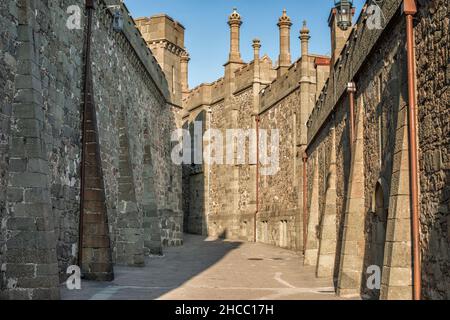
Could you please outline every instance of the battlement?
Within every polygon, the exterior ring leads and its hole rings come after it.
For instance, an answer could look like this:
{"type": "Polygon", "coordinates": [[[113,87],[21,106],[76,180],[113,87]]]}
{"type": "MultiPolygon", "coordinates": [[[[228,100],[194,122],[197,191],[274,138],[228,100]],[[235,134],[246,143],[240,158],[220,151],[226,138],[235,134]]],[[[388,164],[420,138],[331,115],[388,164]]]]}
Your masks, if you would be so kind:
{"type": "MultiPolygon", "coordinates": [[[[364,13],[367,8],[367,3],[363,8],[361,13],[348,38],[339,56],[335,59],[334,63],[331,67],[330,76],[326,81],[307,122],[308,130],[308,143],[312,141],[319,131],[321,126],[332,112],[334,107],[346,91],[348,82],[352,80],[376,43],[382,34],[383,30],[369,29],[365,26],[368,17],[364,13]]],[[[401,4],[402,0],[394,0],[380,5],[383,11],[386,19],[385,23],[388,24],[401,4]]]]}
{"type": "Polygon", "coordinates": [[[311,84],[316,84],[317,78],[315,69],[316,67],[315,62],[317,58],[324,59],[329,59],[327,56],[310,54],[306,57],[308,65],[308,75],[304,75],[301,71],[301,65],[303,57],[301,57],[292,64],[290,66],[285,73],[275,78],[266,88],[261,91],[260,95],[261,107],[260,112],[264,112],[275,104],[280,100],[299,88],[301,81],[305,81],[311,84]]]}
{"type": "MultiPolygon", "coordinates": [[[[166,100],[170,102],[170,95],[166,78],[164,73],[150,49],[149,49],[143,36],[139,29],[137,27],[135,21],[132,17],[131,14],[125,4],[123,4],[123,9],[127,13],[123,15],[124,19],[123,35],[127,41],[119,43],[122,45],[128,44],[132,49],[139,59],[139,63],[143,66],[145,70],[148,74],[166,100]]],[[[102,1],[99,5],[102,10],[108,10],[109,15],[103,15],[99,18],[105,23],[110,24],[112,20],[112,13],[111,9],[108,9],[109,1],[102,1]]]]}
{"type": "Polygon", "coordinates": [[[165,14],[159,14],[148,17],[140,17],[135,19],[137,27],[140,29],[143,35],[147,42],[154,42],[162,40],[166,40],[179,47],[184,49],[184,39],[185,27],[180,23],[169,16],[165,14]]]}

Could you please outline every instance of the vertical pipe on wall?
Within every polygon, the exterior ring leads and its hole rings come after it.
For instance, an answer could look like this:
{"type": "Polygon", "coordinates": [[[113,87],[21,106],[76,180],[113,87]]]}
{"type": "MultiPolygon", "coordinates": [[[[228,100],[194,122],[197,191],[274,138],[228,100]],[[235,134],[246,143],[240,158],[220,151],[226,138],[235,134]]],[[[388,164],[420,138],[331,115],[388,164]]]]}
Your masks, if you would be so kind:
{"type": "Polygon", "coordinates": [[[408,129],[409,137],[410,183],[412,216],[411,220],[413,259],[413,294],[414,300],[421,300],[421,269],[420,246],[420,224],[418,185],[418,163],[417,140],[416,105],[416,95],[415,78],[416,74],[415,67],[415,52],[413,22],[413,18],[417,11],[415,0],[405,0],[403,4],[404,12],[406,16],[407,57],[408,87],[408,119],[409,125],[408,129]]]}
{"type": "Polygon", "coordinates": [[[349,109],[350,127],[350,146],[351,148],[355,140],[355,132],[354,105],[354,97],[356,90],[356,86],[354,82],[349,82],[347,86],[347,91],[349,94],[349,103],[350,111],[349,109]]]}
{"type": "Polygon", "coordinates": [[[307,207],[307,183],[308,185],[307,176],[307,166],[308,156],[306,152],[304,152],[303,157],[303,210],[303,255],[305,255],[307,238],[307,225],[308,221],[307,216],[308,212],[307,207]]]}
{"type": "Polygon", "coordinates": [[[79,232],[78,255],[78,264],[81,269],[82,263],[83,233],[84,198],[85,172],[85,160],[87,151],[86,137],[87,120],[86,113],[86,108],[88,104],[88,86],[89,68],[91,63],[90,59],[92,27],[92,19],[94,7],[94,0],[86,0],[85,7],[87,11],[87,21],[85,45],[84,69],[83,90],[84,97],[82,115],[82,143],[81,166],[80,200],[79,232]]]}
{"type": "Polygon", "coordinates": [[[256,127],[256,208],[254,216],[254,241],[256,244],[257,240],[257,216],[259,212],[259,126],[260,120],[259,115],[255,115],[256,127]]]}

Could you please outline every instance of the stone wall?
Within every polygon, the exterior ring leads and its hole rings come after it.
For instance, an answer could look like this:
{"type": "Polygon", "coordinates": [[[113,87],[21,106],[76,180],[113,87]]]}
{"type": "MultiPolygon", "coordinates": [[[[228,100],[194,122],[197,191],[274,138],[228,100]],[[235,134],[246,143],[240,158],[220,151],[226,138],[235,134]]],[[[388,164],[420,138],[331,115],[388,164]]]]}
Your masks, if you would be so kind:
{"type": "Polygon", "coordinates": [[[420,202],[421,220],[422,272],[422,281],[424,298],[431,299],[450,299],[450,215],[449,211],[450,183],[450,126],[449,122],[450,80],[450,7],[447,1],[432,0],[434,1],[418,1],[420,5],[415,30],[416,40],[418,102],[419,138],[420,155],[419,159],[420,171],[420,186],[421,198],[420,202]]]}
{"type": "MultiPolygon", "coordinates": [[[[65,271],[69,265],[77,264],[80,206],[81,121],[85,32],[84,1],[21,1],[3,1],[0,7],[1,40],[0,55],[0,81],[1,119],[0,134],[1,166],[0,201],[1,233],[0,238],[1,296],[5,298],[36,299],[57,298],[59,281],[66,277],[65,271]],[[82,28],[69,30],[66,25],[69,15],[66,9],[71,5],[78,5],[82,14],[82,28]]],[[[162,245],[180,245],[182,241],[181,168],[171,163],[171,132],[179,124],[180,110],[167,103],[169,95],[164,76],[125,9],[125,30],[121,33],[114,32],[111,27],[112,18],[103,1],[98,0],[93,20],[91,65],[102,173],[106,192],[106,203],[113,260],[120,264],[143,265],[143,254],[160,253],[162,245]]]]}
{"type": "MultiPolygon", "coordinates": [[[[355,141],[350,141],[350,98],[347,92],[335,91],[336,82],[324,88],[325,104],[318,103],[311,117],[308,153],[312,161],[318,161],[319,173],[309,166],[310,195],[309,220],[317,223],[318,232],[315,236],[308,234],[308,242],[315,250],[309,263],[316,265],[318,276],[325,266],[336,279],[338,291],[340,295],[359,294],[368,298],[411,298],[411,245],[409,229],[410,221],[405,211],[409,213],[408,169],[406,131],[406,75],[405,27],[404,20],[397,17],[389,21],[389,33],[381,33],[382,41],[377,42],[362,20],[351,34],[345,49],[349,54],[341,56],[338,61],[339,68],[331,74],[329,82],[335,80],[340,85],[352,81],[356,84],[357,92],[355,96],[355,141]],[[377,290],[369,290],[366,286],[367,268],[375,264],[381,268],[383,276],[381,292],[377,290]],[[335,223],[334,234],[325,232],[324,220],[331,200],[335,223]],[[321,252],[326,239],[332,245],[331,260],[322,264],[321,260],[327,253],[321,252]],[[320,123],[320,113],[330,112],[324,127],[320,123]],[[332,149],[331,157],[336,159],[335,169],[330,169],[329,154],[332,149]],[[360,56],[371,46],[371,55],[360,56]],[[336,185],[329,185],[328,176],[336,177],[331,179],[336,185]],[[329,198],[329,191],[336,195],[329,198]],[[360,64],[355,70],[355,62],[360,64]]],[[[385,4],[392,16],[395,9],[392,2],[385,4]]]]}
{"type": "MultiPolygon", "coordinates": [[[[199,110],[211,110],[208,127],[220,131],[224,140],[223,160],[226,160],[226,152],[231,146],[230,141],[226,141],[226,129],[238,129],[244,134],[251,133],[255,139],[257,118],[262,133],[266,134],[268,148],[274,147],[277,163],[273,163],[273,172],[267,175],[268,165],[261,165],[257,184],[257,165],[251,162],[248,153],[251,146],[249,136],[245,142],[246,157],[243,164],[213,164],[200,173],[185,173],[185,186],[191,190],[184,192],[185,208],[190,208],[185,214],[185,220],[188,225],[187,231],[198,233],[200,229],[199,223],[206,223],[208,235],[247,241],[257,241],[298,251],[302,250],[302,187],[302,155],[306,141],[306,122],[318,92],[322,87],[324,79],[328,74],[328,57],[308,53],[309,31],[305,23],[302,29],[302,57],[293,62],[285,72],[279,74],[268,56],[259,57],[259,40],[253,43],[255,59],[247,63],[229,61],[225,66],[225,76],[210,84],[204,84],[192,89],[183,101],[184,119],[188,122],[193,122],[199,110]],[[272,146],[272,135],[279,133],[279,145],[272,146]],[[199,212],[201,204],[205,204],[202,216],[199,212]]],[[[268,156],[274,156],[270,150],[268,156]]]]}
{"type": "MultiPolygon", "coordinates": [[[[259,180],[260,198],[258,222],[267,224],[267,234],[260,235],[266,243],[294,250],[300,250],[298,239],[302,236],[299,232],[302,222],[300,218],[301,210],[299,206],[299,197],[302,175],[301,166],[302,162],[297,133],[300,129],[300,89],[297,89],[260,115],[260,130],[267,130],[268,137],[277,129],[279,134],[279,162],[274,175],[261,175],[259,180]]],[[[269,137],[268,143],[272,141],[269,137]]],[[[265,233],[266,229],[260,232],[265,233]]]]}
{"type": "MultiPolygon", "coordinates": [[[[2,272],[4,264],[6,261],[6,253],[7,227],[5,221],[8,214],[6,206],[7,200],[8,171],[9,165],[9,148],[11,137],[10,119],[11,119],[15,88],[14,78],[18,68],[17,59],[17,50],[16,43],[18,35],[17,31],[18,15],[18,7],[11,1],[3,1],[0,5],[0,101],[0,223],[0,272],[2,272]]],[[[0,279],[0,291],[6,283],[0,279]]]]}
{"type": "MultiPolygon", "coordinates": [[[[251,104],[252,99],[251,90],[246,90],[235,95],[230,96],[226,102],[214,104],[211,108],[211,128],[218,130],[221,134],[223,138],[223,144],[224,150],[217,150],[222,152],[223,159],[222,164],[214,164],[210,166],[210,179],[211,183],[208,191],[210,195],[210,215],[208,218],[208,230],[210,235],[231,239],[237,239],[241,238],[241,224],[248,220],[248,217],[241,217],[241,210],[237,208],[241,202],[242,213],[246,210],[240,190],[244,195],[249,193],[241,189],[240,183],[246,177],[239,174],[243,173],[248,165],[240,165],[227,163],[227,150],[231,145],[226,136],[226,130],[230,129],[241,128],[239,123],[245,123],[250,115],[246,113],[240,113],[241,109],[251,104]]],[[[246,230],[243,234],[247,234],[250,231],[246,230]]]]}
{"type": "MultiPolygon", "coordinates": [[[[255,153],[255,149],[251,150],[250,138],[245,141],[245,164],[238,165],[238,190],[237,207],[239,214],[239,218],[235,223],[238,228],[236,238],[246,241],[254,241],[254,217],[256,210],[256,176],[256,165],[250,162],[250,152],[255,153]]],[[[237,120],[237,124],[235,127],[250,133],[250,130],[255,130],[256,124],[255,118],[253,114],[253,92],[251,88],[236,95],[232,101],[233,107],[238,111],[237,120]]],[[[250,68],[251,74],[253,73],[253,68],[250,68]]],[[[247,74],[245,79],[249,79],[247,74]]]]}
{"type": "MultiPolygon", "coordinates": [[[[118,229],[112,231],[115,235],[112,241],[120,241],[120,237],[129,237],[137,231],[126,225],[130,222],[120,218],[123,213],[123,200],[119,198],[119,184],[120,178],[118,147],[120,138],[117,122],[122,113],[125,117],[126,138],[125,145],[128,149],[133,179],[131,189],[135,191],[137,206],[137,219],[141,215],[140,210],[144,205],[148,207],[145,211],[146,215],[160,217],[151,223],[161,224],[162,243],[166,245],[180,245],[182,241],[181,184],[181,172],[171,162],[171,133],[176,127],[176,116],[177,108],[167,105],[161,91],[139,59],[139,54],[134,53],[136,46],[130,46],[127,41],[110,30],[110,19],[105,19],[98,9],[96,13],[99,28],[94,31],[92,59],[96,62],[93,71],[95,99],[97,106],[100,144],[108,207],[108,217],[118,229]],[[143,173],[146,169],[146,163],[151,171],[146,176],[152,181],[152,186],[148,189],[149,194],[144,193],[143,173]],[[152,160],[144,161],[144,152],[152,160]],[[119,50],[110,50],[111,47],[119,50]],[[106,69],[111,71],[105,74],[106,69]],[[153,203],[148,200],[153,198],[153,203]]],[[[152,60],[147,48],[142,46],[136,49],[142,51],[141,55],[153,63],[155,69],[158,65],[152,60]]],[[[129,29],[130,37],[138,33],[137,28],[129,29]]],[[[146,247],[148,251],[158,250],[153,247],[146,247]]],[[[131,250],[125,246],[122,250],[127,251],[131,250]]],[[[150,225],[149,230],[158,229],[150,225]]]]}
{"type": "MultiPolygon", "coordinates": [[[[335,278],[338,291],[341,295],[356,294],[368,298],[397,299],[410,299],[412,295],[411,238],[407,105],[408,101],[406,37],[406,25],[399,1],[387,1],[382,7],[387,19],[383,30],[372,30],[366,27],[366,20],[360,18],[335,65],[308,123],[308,169],[309,221],[317,224],[318,234],[309,224],[307,245],[312,249],[313,257],[304,261],[316,266],[318,276],[326,265],[321,263],[324,240],[331,241],[331,234],[325,234],[323,222],[331,200],[335,217],[335,227],[333,258],[328,264],[335,278]],[[350,97],[344,86],[354,80],[357,90],[355,97],[355,141],[350,141],[350,97]],[[379,265],[382,271],[381,290],[370,290],[366,285],[368,266],[379,265]],[[331,149],[336,160],[335,169],[332,160],[330,165],[327,155],[331,149]],[[327,183],[327,176],[336,177],[331,179],[335,185],[327,183]],[[327,189],[337,194],[330,199],[327,189]]],[[[419,12],[415,29],[417,49],[417,72],[421,199],[422,282],[424,298],[447,298],[449,289],[446,280],[448,267],[448,198],[446,165],[448,102],[448,8],[438,1],[424,2],[418,1],[419,12]]]]}
{"type": "MultiPolygon", "coordinates": [[[[68,33],[65,24],[68,1],[62,1],[50,11],[48,2],[34,1],[7,1],[7,6],[19,19],[11,29],[18,37],[14,45],[17,49],[9,60],[16,60],[18,68],[15,73],[13,106],[10,121],[2,124],[2,129],[10,130],[8,168],[5,176],[8,196],[5,215],[2,220],[6,241],[3,247],[5,258],[1,268],[2,272],[2,294],[8,294],[9,298],[26,299],[54,298],[58,296],[58,269],[63,272],[64,265],[73,264],[77,249],[75,244],[78,238],[75,230],[71,230],[70,226],[78,224],[76,213],[79,209],[77,172],[80,156],[79,140],[80,120],[81,70],[83,40],[82,33],[68,33]]],[[[14,21],[13,17],[2,11],[2,19],[14,21]]]]}

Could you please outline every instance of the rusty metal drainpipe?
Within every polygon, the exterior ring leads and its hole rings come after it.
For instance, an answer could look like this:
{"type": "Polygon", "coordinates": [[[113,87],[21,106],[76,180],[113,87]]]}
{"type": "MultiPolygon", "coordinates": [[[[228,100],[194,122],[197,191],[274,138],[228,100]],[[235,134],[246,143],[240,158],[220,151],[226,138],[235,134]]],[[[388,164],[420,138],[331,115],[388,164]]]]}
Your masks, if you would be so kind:
{"type": "Polygon", "coordinates": [[[254,241],[256,244],[257,240],[257,216],[259,212],[259,149],[259,127],[260,119],[259,115],[256,115],[255,119],[256,123],[256,208],[254,218],[254,241]]]}
{"type": "Polygon", "coordinates": [[[81,167],[80,199],[80,210],[79,225],[78,262],[80,269],[82,266],[83,231],[84,202],[85,176],[85,162],[87,149],[86,140],[86,130],[87,126],[86,115],[86,109],[89,102],[88,92],[91,58],[91,47],[92,25],[92,20],[94,8],[94,0],[86,0],[85,7],[87,11],[87,23],[85,45],[85,54],[84,77],[83,91],[84,97],[82,115],[82,144],[81,167]]]}
{"type": "Polygon", "coordinates": [[[415,78],[416,74],[415,67],[415,52],[413,24],[413,17],[417,12],[416,2],[413,0],[405,0],[403,4],[404,12],[406,16],[407,57],[408,81],[408,117],[409,125],[410,181],[412,215],[411,220],[413,259],[413,294],[414,300],[421,300],[421,268],[420,245],[420,222],[418,186],[418,162],[417,139],[416,104],[416,97],[415,78]]]}
{"type": "Polygon", "coordinates": [[[349,114],[350,122],[350,149],[352,149],[353,144],[355,140],[355,129],[354,108],[354,97],[356,90],[356,84],[353,82],[349,82],[347,86],[347,91],[349,95],[350,115],[349,114]]]}
{"type": "Polygon", "coordinates": [[[303,157],[303,210],[303,255],[305,255],[307,239],[307,225],[308,221],[307,198],[307,183],[308,185],[307,176],[307,166],[308,156],[306,152],[304,152],[303,157]]]}

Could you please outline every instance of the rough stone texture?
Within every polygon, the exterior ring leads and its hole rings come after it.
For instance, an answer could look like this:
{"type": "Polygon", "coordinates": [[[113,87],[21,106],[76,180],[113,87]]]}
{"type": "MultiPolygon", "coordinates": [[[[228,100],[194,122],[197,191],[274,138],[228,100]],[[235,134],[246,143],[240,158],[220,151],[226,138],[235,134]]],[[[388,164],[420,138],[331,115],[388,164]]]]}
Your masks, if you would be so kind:
{"type": "MultiPolygon", "coordinates": [[[[0,285],[2,298],[19,299],[41,299],[58,298],[59,281],[65,279],[67,266],[77,264],[80,205],[81,118],[85,28],[86,17],[82,16],[82,29],[69,30],[66,25],[69,15],[66,11],[70,5],[78,5],[84,13],[84,1],[22,1],[3,1],[0,6],[0,101],[1,105],[0,120],[0,217],[1,221],[0,244],[0,285]]],[[[181,168],[172,164],[170,157],[172,145],[170,141],[171,132],[179,123],[179,108],[168,103],[170,96],[164,75],[130,18],[126,16],[124,33],[115,33],[111,27],[112,18],[109,10],[105,10],[105,1],[98,1],[94,16],[92,43],[92,62],[94,98],[99,138],[101,166],[106,192],[106,203],[113,260],[118,263],[138,266],[144,264],[143,254],[150,253],[155,246],[182,244],[181,168]],[[154,221],[145,220],[154,216],[154,221]]],[[[90,228],[85,235],[100,246],[107,244],[96,236],[104,231],[90,228]]],[[[97,257],[100,261],[106,257],[102,254],[97,257]]]]}
{"type": "MultiPolygon", "coordinates": [[[[110,225],[118,227],[110,230],[114,236],[111,242],[119,241],[123,243],[123,237],[136,238],[142,231],[139,226],[146,219],[147,235],[161,228],[161,242],[166,245],[180,245],[183,239],[180,230],[182,226],[181,201],[179,196],[181,192],[181,170],[173,165],[170,157],[172,145],[170,141],[171,133],[176,127],[176,107],[171,107],[165,103],[164,98],[138,58],[140,53],[135,54],[124,38],[109,30],[111,19],[106,17],[97,8],[96,13],[96,23],[98,27],[94,31],[93,59],[96,63],[93,69],[95,98],[97,105],[100,145],[105,181],[109,220],[114,222],[110,225]],[[122,187],[132,189],[122,191],[127,195],[134,189],[137,207],[129,212],[124,212],[124,199],[119,199],[119,183],[126,175],[133,178],[122,187]],[[120,149],[115,147],[120,145],[119,136],[123,140],[122,144],[128,149],[129,159],[128,167],[132,171],[131,177],[125,172],[120,173],[119,154],[120,149]],[[121,117],[123,111],[125,122],[123,128],[127,128],[127,138],[118,130],[122,127],[118,124],[121,117]],[[144,182],[143,177],[151,180],[144,182]],[[119,49],[111,51],[110,47],[119,49]],[[106,68],[112,72],[105,73],[106,68]],[[135,83],[131,87],[128,83],[135,83]]],[[[160,253],[158,246],[151,237],[146,240],[146,253],[160,253]]],[[[157,65],[155,60],[147,54],[144,46],[141,54],[157,65]]],[[[122,245],[120,252],[135,250],[122,245]]],[[[139,31],[135,29],[129,30],[129,38],[139,31]]]]}
{"type": "MultiPolygon", "coordinates": [[[[350,57],[344,55],[339,58],[341,69],[336,69],[330,78],[329,82],[335,79],[340,86],[352,80],[356,83],[357,93],[355,100],[355,120],[356,142],[351,144],[349,137],[349,101],[348,94],[344,93],[340,100],[331,82],[324,90],[327,94],[323,104],[316,106],[309,123],[311,140],[320,121],[321,112],[334,109],[333,115],[327,119],[331,124],[323,126],[307,151],[316,157],[321,157],[321,150],[331,150],[334,142],[336,146],[336,200],[326,197],[324,191],[319,191],[319,207],[326,205],[330,200],[336,202],[336,236],[334,272],[337,281],[338,293],[342,295],[359,294],[365,297],[376,298],[380,297],[379,290],[369,290],[366,286],[366,270],[371,265],[378,265],[383,271],[381,298],[411,298],[410,249],[410,234],[402,232],[402,238],[398,234],[399,230],[409,226],[409,219],[399,214],[403,210],[409,210],[409,189],[402,187],[408,184],[407,144],[405,142],[406,115],[405,110],[406,84],[406,75],[405,28],[404,19],[396,18],[391,24],[390,31],[382,40],[373,47],[372,54],[361,57],[365,50],[360,49],[373,46],[374,39],[369,30],[360,27],[350,35],[350,40],[358,33],[357,42],[349,42],[344,49],[350,52],[350,57]],[[355,62],[360,63],[358,78],[348,78],[355,66],[355,62]],[[336,130],[335,141],[329,140],[334,126],[336,130]],[[377,198],[374,193],[379,185],[381,197],[377,198]],[[382,207],[377,209],[375,201],[380,202],[382,207]],[[395,254],[400,249],[405,255],[395,254]]],[[[325,180],[328,164],[326,157],[322,162],[319,178],[319,186],[327,185],[325,180]]],[[[321,216],[323,211],[319,209],[321,216]]]]}
{"type": "Polygon", "coordinates": [[[154,55],[166,77],[171,97],[171,103],[181,106],[183,90],[187,83],[183,83],[185,79],[182,74],[181,59],[182,55],[188,55],[186,48],[184,46],[184,26],[170,17],[164,14],[160,14],[149,17],[137,18],[135,20],[137,28],[139,29],[144,39],[154,55]]]}
{"type": "Polygon", "coordinates": [[[269,135],[273,133],[269,130],[278,129],[280,138],[279,159],[279,170],[275,175],[261,176],[259,181],[260,189],[260,212],[259,221],[267,221],[268,225],[268,235],[263,237],[268,239],[267,243],[295,250],[300,250],[297,241],[300,237],[297,227],[301,225],[301,211],[299,205],[299,188],[302,175],[301,166],[301,158],[302,154],[297,150],[297,126],[300,126],[299,105],[300,90],[297,90],[272,108],[261,115],[260,129],[266,129],[269,135]],[[287,227],[287,231],[283,230],[287,227]]]}
{"type": "MultiPolygon", "coordinates": [[[[338,293],[342,295],[356,294],[368,298],[397,299],[408,299],[412,297],[409,169],[407,123],[407,107],[406,27],[404,15],[394,16],[396,11],[401,10],[398,1],[389,1],[382,4],[389,22],[389,33],[381,33],[365,28],[362,19],[358,23],[358,28],[352,32],[316,106],[308,123],[308,153],[312,159],[320,158],[322,150],[331,146],[330,135],[332,127],[336,127],[336,213],[337,239],[334,273],[337,281],[338,293]],[[356,143],[349,142],[349,99],[344,90],[349,81],[356,82],[357,92],[355,100],[356,143]],[[366,284],[366,270],[371,264],[382,267],[382,291],[367,289],[366,284]]],[[[447,209],[445,151],[448,144],[446,132],[448,114],[448,84],[445,77],[448,64],[448,8],[438,1],[424,2],[418,1],[419,9],[418,22],[416,26],[418,92],[421,199],[421,217],[423,268],[422,272],[423,292],[425,298],[447,298],[449,289],[446,272],[448,268],[448,246],[447,209]],[[435,219],[440,222],[436,227],[435,219]]],[[[319,208],[327,198],[319,191],[319,208]]],[[[323,174],[319,174],[319,186],[324,186],[323,174]]],[[[309,170],[309,180],[313,179],[314,172],[309,170]]]]}
{"type": "MultiPolygon", "coordinates": [[[[103,176],[106,196],[97,195],[106,207],[108,229],[92,227],[86,233],[92,241],[111,248],[113,262],[134,266],[143,266],[145,254],[162,254],[162,246],[182,244],[182,230],[203,235],[253,241],[255,223],[257,241],[295,250],[305,250],[304,264],[313,266],[317,276],[333,277],[339,295],[356,295],[371,299],[411,299],[412,284],[407,104],[407,83],[405,18],[401,11],[402,0],[384,1],[381,5],[385,18],[383,30],[369,30],[363,17],[358,20],[357,27],[333,37],[333,56],[328,81],[328,58],[310,54],[307,49],[309,34],[305,24],[302,30],[302,57],[279,73],[267,56],[259,57],[258,41],[254,42],[255,58],[250,64],[242,62],[238,50],[240,17],[235,11],[232,15],[232,50],[223,78],[188,91],[181,65],[182,57],[187,64],[183,26],[166,15],[136,21],[145,41],[130,18],[126,17],[123,33],[115,33],[111,27],[111,15],[104,5],[116,2],[101,0],[95,11],[92,46],[94,102],[101,163],[96,169],[103,176]],[[278,129],[280,133],[279,171],[273,176],[260,176],[256,200],[256,166],[248,163],[229,165],[185,165],[182,172],[170,159],[172,130],[182,124],[189,129],[195,120],[202,120],[206,129],[219,129],[225,138],[226,129],[250,129],[256,126],[257,115],[262,129],[278,129]],[[350,141],[349,96],[345,88],[350,81],[355,81],[355,141],[350,141]],[[382,268],[381,290],[368,290],[366,269],[372,264],[382,268]],[[307,189],[306,247],[303,246],[303,183],[307,189]],[[309,158],[307,165],[308,182],[302,180],[302,153],[306,150],[309,158]],[[111,234],[111,243],[96,235],[111,234]],[[156,60],[147,46],[155,51],[156,60]]],[[[66,31],[67,7],[74,4],[84,7],[84,1],[19,0],[1,2],[0,12],[0,297],[15,299],[46,299],[58,297],[58,282],[65,278],[66,266],[77,263],[80,189],[82,78],[84,29],[66,31]]],[[[450,298],[449,144],[449,9],[445,0],[418,0],[418,13],[415,20],[417,79],[422,267],[423,296],[427,299],[450,298]]],[[[102,264],[107,260],[106,251],[95,257],[102,264]]]]}
{"type": "Polygon", "coordinates": [[[421,216],[422,274],[423,294],[426,299],[450,299],[450,215],[449,211],[450,185],[450,116],[449,112],[450,90],[450,7],[448,1],[432,0],[434,1],[419,1],[420,5],[415,30],[417,39],[416,40],[418,102],[419,136],[420,158],[419,157],[421,199],[420,204],[421,216]]]}
{"type": "MultiPolygon", "coordinates": [[[[230,147],[230,142],[226,140],[226,129],[256,130],[256,115],[260,118],[260,130],[266,130],[269,148],[271,144],[271,134],[278,130],[280,142],[278,151],[279,163],[275,165],[275,175],[263,175],[264,166],[260,168],[258,206],[256,202],[256,165],[251,163],[248,154],[250,147],[249,139],[245,141],[246,155],[245,164],[215,164],[204,167],[202,172],[185,171],[185,185],[188,189],[184,193],[185,208],[190,210],[185,213],[186,231],[205,234],[205,229],[208,235],[240,240],[257,241],[298,251],[302,250],[302,180],[302,155],[306,141],[306,121],[318,91],[328,73],[326,69],[316,64],[318,57],[328,64],[329,58],[308,53],[309,32],[305,25],[302,30],[305,37],[303,44],[302,57],[279,73],[268,56],[259,57],[258,41],[254,42],[255,59],[247,64],[232,59],[226,64],[224,77],[210,84],[203,84],[189,92],[183,101],[184,113],[183,117],[186,123],[192,123],[201,110],[211,110],[211,121],[206,123],[208,128],[217,129],[222,133],[225,147],[230,147]],[[203,212],[199,213],[200,203],[204,204],[203,212]],[[206,221],[207,227],[203,228],[198,224],[206,221]]],[[[235,28],[230,31],[233,37],[239,33],[235,28]]],[[[240,52],[234,52],[229,56],[237,56],[240,52]]],[[[223,152],[224,162],[226,158],[226,148],[223,152]]]]}
{"type": "MultiPolygon", "coordinates": [[[[333,276],[339,295],[356,295],[371,299],[411,299],[412,284],[409,171],[408,153],[406,24],[400,0],[383,1],[384,29],[369,29],[365,18],[360,17],[355,28],[343,33],[333,24],[334,53],[332,59],[331,74],[320,93],[324,79],[320,65],[324,58],[309,55],[296,62],[283,74],[274,74],[263,67],[265,58],[242,65],[231,61],[225,65],[225,77],[191,90],[183,102],[185,120],[192,121],[199,110],[212,109],[211,126],[216,129],[238,128],[242,129],[253,128],[254,114],[259,114],[261,129],[280,129],[280,170],[275,176],[261,177],[259,184],[259,211],[256,225],[258,241],[297,250],[302,248],[302,202],[301,153],[306,149],[308,154],[307,209],[305,264],[315,265],[317,276],[333,276]],[[354,80],[357,90],[355,97],[355,141],[350,141],[349,95],[346,84],[354,80]],[[377,265],[382,269],[381,290],[371,290],[366,286],[368,266],[377,265]],[[258,96],[250,87],[264,89],[258,96]]],[[[448,6],[441,1],[417,1],[419,10],[415,27],[417,50],[417,72],[421,199],[422,278],[424,298],[448,298],[449,229],[448,208],[448,143],[449,15],[448,6]]],[[[187,204],[196,199],[211,200],[205,211],[209,235],[252,240],[255,171],[250,165],[230,166],[211,166],[210,188],[199,188],[199,184],[205,185],[206,177],[191,176],[187,204]],[[204,197],[196,195],[204,189],[204,197]]]]}
{"type": "MultiPolygon", "coordinates": [[[[14,76],[18,68],[16,56],[17,49],[16,44],[17,39],[18,7],[11,1],[2,1],[0,5],[0,104],[0,292],[2,292],[7,283],[4,272],[5,272],[6,254],[7,227],[6,223],[8,215],[6,204],[8,198],[20,202],[23,198],[23,192],[20,190],[12,190],[7,192],[9,160],[9,148],[11,139],[10,122],[15,89],[14,76]]],[[[22,168],[26,165],[21,160],[13,164],[22,168]]],[[[28,221],[24,221],[25,226],[28,221]]]]}

